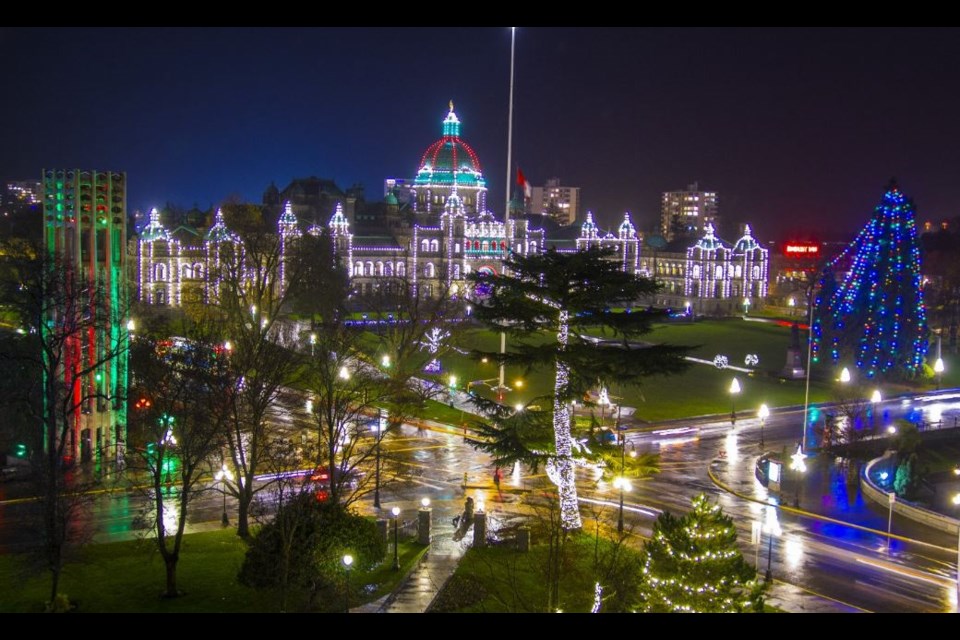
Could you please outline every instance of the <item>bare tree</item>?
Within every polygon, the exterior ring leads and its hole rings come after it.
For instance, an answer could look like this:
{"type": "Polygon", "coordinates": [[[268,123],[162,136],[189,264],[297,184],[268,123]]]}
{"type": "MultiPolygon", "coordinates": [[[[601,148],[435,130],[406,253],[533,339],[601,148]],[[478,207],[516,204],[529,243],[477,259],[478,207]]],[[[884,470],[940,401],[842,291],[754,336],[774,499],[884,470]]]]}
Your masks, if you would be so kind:
{"type": "Polygon", "coordinates": [[[405,276],[388,276],[380,279],[374,291],[362,300],[367,312],[367,323],[372,322],[376,337],[373,363],[382,371],[383,403],[387,415],[386,427],[377,429],[374,435],[376,439],[374,505],[379,508],[380,472],[380,446],[384,437],[421,412],[427,400],[435,399],[448,393],[444,385],[425,379],[425,370],[429,364],[454,350],[464,327],[466,304],[455,295],[452,286],[442,287],[437,296],[428,295],[405,276]]]}
{"type": "MultiPolygon", "coordinates": [[[[128,339],[125,323],[117,322],[127,314],[124,299],[112,300],[113,309],[106,304],[109,293],[99,279],[87,279],[73,263],[27,242],[10,242],[0,252],[0,299],[20,326],[1,356],[27,373],[17,393],[3,399],[16,406],[26,424],[33,425],[28,432],[31,475],[40,503],[38,549],[51,575],[50,602],[56,602],[62,569],[69,549],[90,533],[77,524],[92,498],[89,489],[101,480],[76,468],[76,435],[84,414],[90,412],[95,403],[99,411],[120,407],[126,399],[110,392],[108,384],[100,384],[102,372],[123,359],[113,371],[125,369],[128,339]],[[94,347],[93,337],[107,337],[94,347]]],[[[118,433],[116,455],[122,457],[122,437],[118,433]]],[[[108,458],[104,454],[99,461],[102,466],[108,458]]]]}
{"type": "Polygon", "coordinates": [[[360,470],[377,452],[380,437],[375,428],[371,437],[371,418],[378,415],[376,404],[386,399],[389,389],[379,371],[361,358],[359,345],[362,335],[360,330],[334,318],[319,325],[313,345],[313,355],[305,358],[301,381],[311,398],[312,408],[310,412],[311,426],[317,435],[318,449],[318,462],[329,476],[329,497],[332,503],[347,506],[369,491],[369,477],[362,477],[360,470]]]}
{"type": "Polygon", "coordinates": [[[165,597],[178,597],[177,570],[186,522],[196,498],[208,489],[213,459],[222,446],[223,422],[227,415],[224,404],[232,384],[222,343],[209,326],[192,325],[177,332],[187,339],[159,340],[149,336],[139,336],[132,351],[135,407],[131,422],[136,427],[138,440],[134,465],[148,477],[148,484],[142,490],[152,504],[154,540],[165,565],[166,581],[165,597]]]}
{"type": "Polygon", "coordinates": [[[299,281],[297,261],[289,261],[278,236],[261,228],[247,217],[239,220],[240,236],[226,236],[219,244],[210,273],[217,308],[213,311],[224,328],[225,344],[229,344],[228,368],[233,384],[225,393],[226,418],[224,432],[236,481],[230,487],[238,502],[238,536],[249,537],[250,509],[256,494],[270,484],[254,482],[258,472],[268,457],[271,438],[268,418],[284,389],[296,373],[296,362],[287,349],[274,341],[281,328],[279,320],[293,288],[282,284],[280,274],[283,267],[288,282],[299,281]]]}

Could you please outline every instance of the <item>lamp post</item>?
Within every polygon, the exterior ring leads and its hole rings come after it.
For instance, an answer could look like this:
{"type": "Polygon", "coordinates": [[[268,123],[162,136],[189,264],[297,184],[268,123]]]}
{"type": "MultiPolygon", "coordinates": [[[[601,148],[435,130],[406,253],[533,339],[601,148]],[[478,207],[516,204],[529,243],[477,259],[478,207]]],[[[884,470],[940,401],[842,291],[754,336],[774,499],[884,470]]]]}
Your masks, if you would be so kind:
{"type": "Polygon", "coordinates": [[[313,357],[315,353],[315,346],[317,341],[317,337],[316,333],[310,333],[309,337],[309,341],[311,349],[311,357],[313,357]]]}
{"type": "Polygon", "coordinates": [[[934,371],[936,374],[936,390],[939,391],[941,386],[941,377],[943,372],[945,368],[944,363],[941,357],[938,357],[935,362],[934,367],[934,371]]]}
{"type": "Polygon", "coordinates": [[[394,519],[394,570],[397,571],[400,569],[398,546],[398,517],[400,513],[399,507],[393,507],[391,511],[394,519]]]}
{"type": "Polygon", "coordinates": [[[761,405],[758,411],[758,416],[761,422],[761,436],[760,447],[762,448],[764,445],[764,431],[765,421],[769,415],[769,410],[766,404],[761,404],[761,405]]]}
{"type": "Polygon", "coordinates": [[[729,391],[731,395],[731,424],[735,426],[736,422],[735,401],[736,394],[741,393],[741,387],[739,381],[735,376],[732,381],[730,386],[729,391]]]}
{"type": "Polygon", "coordinates": [[[798,445],[797,451],[791,456],[792,461],[790,467],[795,473],[796,489],[794,506],[799,508],[799,498],[801,482],[801,476],[806,470],[805,460],[806,456],[802,450],[802,445],[798,445]]]}
{"type": "Polygon", "coordinates": [[[345,592],[344,596],[345,600],[345,613],[349,613],[349,593],[350,585],[349,580],[350,570],[354,560],[351,554],[345,554],[342,559],[343,564],[345,568],[345,592]]]}
{"type": "Polygon", "coordinates": [[[375,479],[374,508],[381,509],[380,496],[380,478],[381,456],[381,441],[383,436],[384,424],[385,420],[383,416],[383,408],[378,408],[376,432],[375,465],[375,479]]]}
{"type": "Polygon", "coordinates": [[[744,307],[744,311],[745,317],[749,312],[749,308],[751,303],[749,298],[744,298],[743,303],[744,307]]]}
{"type": "Polygon", "coordinates": [[[878,406],[882,401],[882,397],[881,393],[879,389],[875,389],[872,394],[870,399],[871,405],[871,426],[873,427],[875,420],[875,416],[878,406]]]}
{"type": "Polygon", "coordinates": [[[613,486],[619,490],[619,511],[617,528],[618,533],[622,533],[624,528],[624,492],[632,490],[631,484],[627,478],[621,476],[614,479],[613,486]]]}
{"type": "Polygon", "coordinates": [[[778,526],[776,520],[776,516],[772,506],[767,507],[766,521],[768,532],[768,562],[764,580],[768,583],[772,581],[772,544],[774,536],[776,535],[778,526]]]}
{"type": "Polygon", "coordinates": [[[222,484],[223,507],[222,514],[222,526],[225,527],[229,526],[229,521],[226,509],[226,486],[227,482],[232,481],[233,477],[232,472],[228,469],[227,465],[223,462],[221,469],[215,473],[215,479],[222,484]]]}
{"type": "MultiPolygon", "coordinates": [[[[960,526],[958,526],[958,554],[956,590],[957,598],[957,612],[960,612],[960,526]]],[[[960,505],[960,492],[953,497],[952,501],[954,505],[960,505]]]]}

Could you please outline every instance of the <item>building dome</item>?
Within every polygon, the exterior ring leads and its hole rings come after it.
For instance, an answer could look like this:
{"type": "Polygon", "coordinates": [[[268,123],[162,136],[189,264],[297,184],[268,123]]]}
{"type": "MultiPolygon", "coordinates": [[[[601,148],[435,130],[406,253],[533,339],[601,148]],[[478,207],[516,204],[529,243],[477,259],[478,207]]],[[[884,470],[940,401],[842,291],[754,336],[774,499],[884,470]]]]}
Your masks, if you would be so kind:
{"type": "Polygon", "coordinates": [[[391,192],[385,196],[384,201],[386,205],[391,206],[398,206],[398,200],[396,196],[391,192]]]}
{"type": "Polygon", "coordinates": [[[453,104],[451,100],[449,113],[442,124],[443,136],[428,147],[421,159],[415,181],[415,185],[451,185],[456,184],[461,187],[486,187],[477,153],[460,136],[460,122],[453,109],[453,104]]]}
{"type": "Polygon", "coordinates": [[[754,250],[760,247],[759,243],[753,238],[751,229],[749,225],[745,226],[744,236],[738,240],[734,247],[734,252],[738,254],[743,254],[754,250]]]}
{"type": "Polygon", "coordinates": [[[728,248],[728,245],[724,245],[723,241],[716,237],[714,231],[713,224],[707,223],[703,237],[694,245],[694,248],[703,251],[715,251],[719,249],[728,248]]]}

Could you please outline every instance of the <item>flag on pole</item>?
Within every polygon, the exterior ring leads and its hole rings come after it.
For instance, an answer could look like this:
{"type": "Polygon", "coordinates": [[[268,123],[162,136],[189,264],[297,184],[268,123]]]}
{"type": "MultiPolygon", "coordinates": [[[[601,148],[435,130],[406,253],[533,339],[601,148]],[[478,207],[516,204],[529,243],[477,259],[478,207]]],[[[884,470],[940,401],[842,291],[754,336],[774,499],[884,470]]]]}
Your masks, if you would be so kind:
{"type": "Polygon", "coordinates": [[[532,188],[529,182],[526,180],[524,175],[518,167],[517,178],[517,184],[523,189],[524,197],[528,198],[532,197],[532,188]]]}

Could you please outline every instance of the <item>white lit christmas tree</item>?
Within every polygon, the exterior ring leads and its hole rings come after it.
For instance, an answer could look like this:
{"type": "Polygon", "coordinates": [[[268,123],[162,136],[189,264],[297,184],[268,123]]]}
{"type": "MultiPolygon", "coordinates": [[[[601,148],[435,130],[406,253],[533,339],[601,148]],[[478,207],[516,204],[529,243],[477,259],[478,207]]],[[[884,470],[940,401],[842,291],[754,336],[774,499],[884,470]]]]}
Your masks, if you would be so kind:
{"type": "Polygon", "coordinates": [[[645,545],[642,555],[644,581],[640,589],[641,599],[640,609],[649,612],[742,612],[762,608],[764,585],[756,580],[755,570],[746,563],[736,543],[737,533],[732,519],[724,514],[717,503],[712,503],[702,494],[693,499],[693,510],[685,516],[676,517],[665,511],[654,525],[652,539],[645,545]]]}

